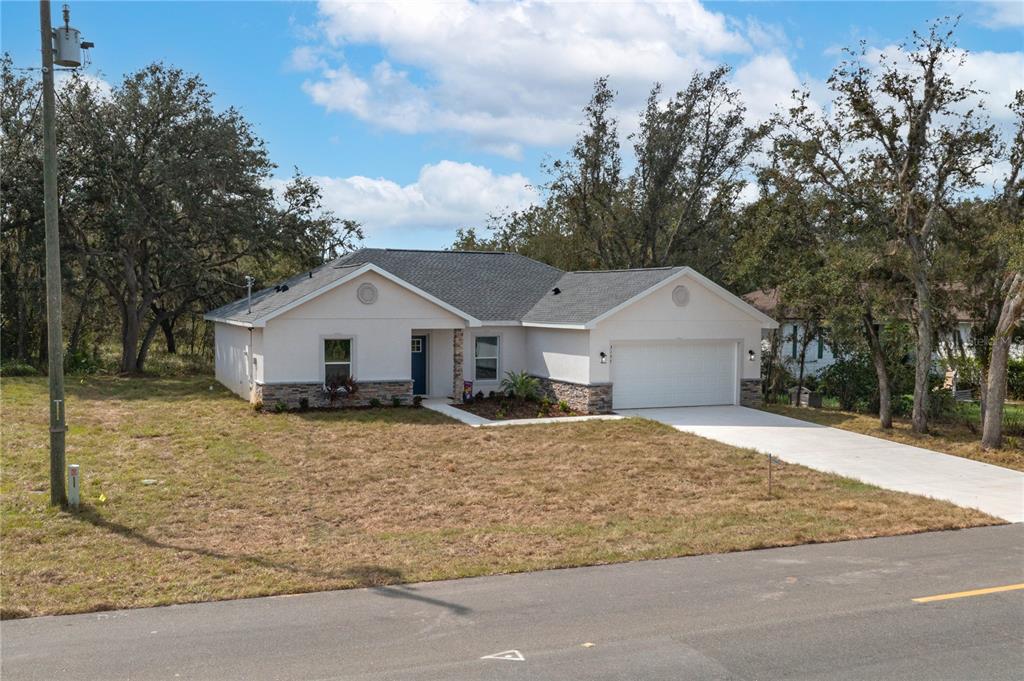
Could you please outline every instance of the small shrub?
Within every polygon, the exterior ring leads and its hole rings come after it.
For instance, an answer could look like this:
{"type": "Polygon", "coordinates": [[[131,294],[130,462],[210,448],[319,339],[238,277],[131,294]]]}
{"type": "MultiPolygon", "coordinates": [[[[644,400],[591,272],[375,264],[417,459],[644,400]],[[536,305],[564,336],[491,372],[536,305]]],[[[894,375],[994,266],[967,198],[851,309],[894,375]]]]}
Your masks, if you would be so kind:
{"type": "Polygon", "coordinates": [[[16,359],[11,359],[0,363],[0,376],[8,377],[25,376],[39,376],[41,372],[31,365],[16,359]]]}
{"type": "Polygon", "coordinates": [[[299,402],[299,407],[300,411],[308,411],[310,405],[308,397],[302,397],[299,402]]]}
{"type": "Polygon", "coordinates": [[[263,410],[263,406],[264,406],[262,401],[256,401],[251,404],[251,406],[254,412],[259,412],[263,410]]]}
{"type": "Polygon", "coordinates": [[[901,417],[906,417],[912,415],[913,403],[913,395],[904,394],[892,396],[892,412],[894,416],[901,417]]]}
{"type": "Polygon", "coordinates": [[[938,420],[955,420],[959,414],[959,410],[957,402],[951,392],[940,388],[937,390],[933,390],[929,396],[928,405],[929,417],[938,420]]]}
{"type": "Polygon", "coordinates": [[[501,419],[505,418],[505,411],[501,409],[499,409],[495,414],[495,418],[497,419],[501,419]]]}
{"type": "Polygon", "coordinates": [[[64,359],[64,364],[65,372],[69,374],[94,374],[98,372],[100,368],[97,358],[82,350],[66,355],[64,359]]]}
{"type": "Polygon", "coordinates": [[[564,413],[569,413],[571,410],[570,406],[566,400],[560,400],[559,403],[559,409],[564,413]]]}
{"type": "Polygon", "coordinates": [[[273,409],[274,413],[282,413],[288,410],[287,404],[282,401],[277,401],[274,405],[273,409]]]}
{"type": "Polygon", "coordinates": [[[496,392],[492,390],[490,392],[489,390],[488,397],[490,399],[494,399],[496,396],[496,392]]]}
{"type": "Polygon", "coordinates": [[[1024,400],[1024,358],[1020,359],[1010,360],[1008,364],[1007,389],[1009,399],[1016,400],[1024,400]]]}
{"type": "Polygon", "coordinates": [[[418,408],[422,407],[423,397],[419,395],[414,396],[412,401],[413,407],[418,408]]]}
{"type": "Polygon", "coordinates": [[[377,398],[371,398],[369,401],[369,406],[373,408],[379,408],[383,405],[382,404],[381,400],[377,398]]]}
{"type": "Polygon", "coordinates": [[[484,399],[484,394],[482,390],[476,393],[474,397],[475,397],[475,399],[479,401],[484,399]]]}
{"type": "Polygon", "coordinates": [[[501,383],[501,387],[509,397],[521,400],[533,400],[537,399],[540,389],[540,383],[538,379],[529,375],[526,371],[517,372],[507,371],[501,383]]]}
{"type": "Polygon", "coordinates": [[[401,406],[402,402],[402,398],[398,396],[393,396],[392,399],[392,406],[397,408],[401,406]]]}
{"type": "Polygon", "coordinates": [[[842,410],[850,411],[856,409],[859,403],[870,403],[877,398],[878,381],[869,357],[858,354],[836,360],[821,372],[820,381],[820,391],[827,397],[835,398],[842,410]]]}
{"type": "Polygon", "coordinates": [[[340,382],[333,380],[330,383],[324,386],[324,391],[328,397],[329,404],[333,407],[338,399],[340,399],[342,391],[340,382]]]}

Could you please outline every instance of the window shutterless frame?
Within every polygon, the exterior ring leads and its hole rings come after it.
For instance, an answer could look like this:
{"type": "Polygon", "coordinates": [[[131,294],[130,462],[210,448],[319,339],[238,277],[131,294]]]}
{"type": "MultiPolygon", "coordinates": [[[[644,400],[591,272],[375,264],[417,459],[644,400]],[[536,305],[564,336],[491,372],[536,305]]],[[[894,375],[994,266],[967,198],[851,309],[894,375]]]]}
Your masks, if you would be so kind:
{"type": "Polygon", "coordinates": [[[474,336],[474,381],[494,381],[499,380],[500,336],[493,335],[474,336]]]}
{"type": "Polygon", "coordinates": [[[326,387],[333,382],[342,383],[352,375],[352,352],[353,342],[351,338],[323,338],[322,342],[323,374],[323,382],[326,387]]]}

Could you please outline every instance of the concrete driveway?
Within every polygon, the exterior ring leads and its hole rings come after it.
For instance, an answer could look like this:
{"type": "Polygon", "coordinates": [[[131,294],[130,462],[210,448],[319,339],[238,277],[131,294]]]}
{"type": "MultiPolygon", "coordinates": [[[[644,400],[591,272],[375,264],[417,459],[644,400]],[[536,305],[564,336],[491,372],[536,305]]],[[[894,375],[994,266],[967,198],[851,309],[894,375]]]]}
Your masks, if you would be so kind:
{"type": "Polygon", "coordinates": [[[852,478],[888,489],[916,494],[949,501],[961,506],[975,508],[1011,522],[1024,522],[1024,473],[972,460],[843,430],[810,423],[758,410],[734,406],[621,410],[617,413],[656,420],[680,430],[732,445],[771,454],[784,461],[852,478]]]}

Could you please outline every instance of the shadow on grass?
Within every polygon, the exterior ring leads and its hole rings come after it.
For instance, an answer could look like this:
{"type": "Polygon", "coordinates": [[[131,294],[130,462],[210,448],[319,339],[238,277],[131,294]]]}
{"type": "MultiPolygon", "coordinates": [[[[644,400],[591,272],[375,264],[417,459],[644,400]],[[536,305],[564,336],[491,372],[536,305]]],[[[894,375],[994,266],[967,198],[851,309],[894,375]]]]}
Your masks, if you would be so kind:
{"type": "Polygon", "coordinates": [[[74,519],[88,523],[98,528],[152,548],[179,551],[226,561],[241,561],[257,567],[279,570],[323,579],[342,580],[352,580],[354,587],[374,587],[374,592],[386,597],[410,599],[449,609],[455,614],[464,615],[471,612],[469,608],[456,604],[420,595],[409,587],[393,587],[405,578],[400,570],[378,565],[352,565],[337,570],[312,568],[250,555],[219,552],[211,549],[183,546],[157,540],[128,526],[104,518],[93,507],[83,506],[78,512],[69,514],[74,519]]]}
{"type": "Polygon", "coordinates": [[[230,393],[211,376],[180,378],[142,376],[102,376],[68,377],[66,384],[66,390],[70,397],[85,400],[162,401],[170,402],[192,400],[220,400],[230,397],[230,393]]]}

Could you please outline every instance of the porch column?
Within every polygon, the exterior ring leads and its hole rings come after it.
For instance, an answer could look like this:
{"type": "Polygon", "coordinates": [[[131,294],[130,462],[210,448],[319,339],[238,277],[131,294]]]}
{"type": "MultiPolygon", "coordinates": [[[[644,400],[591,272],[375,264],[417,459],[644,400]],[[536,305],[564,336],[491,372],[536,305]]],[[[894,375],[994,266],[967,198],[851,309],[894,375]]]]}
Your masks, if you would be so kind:
{"type": "Polygon", "coordinates": [[[454,329],[453,334],[453,388],[452,397],[457,400],[460,400],[462,395],[464,378],[463,369],[464,343],[464,334],[462,329],[454,329]]]}

